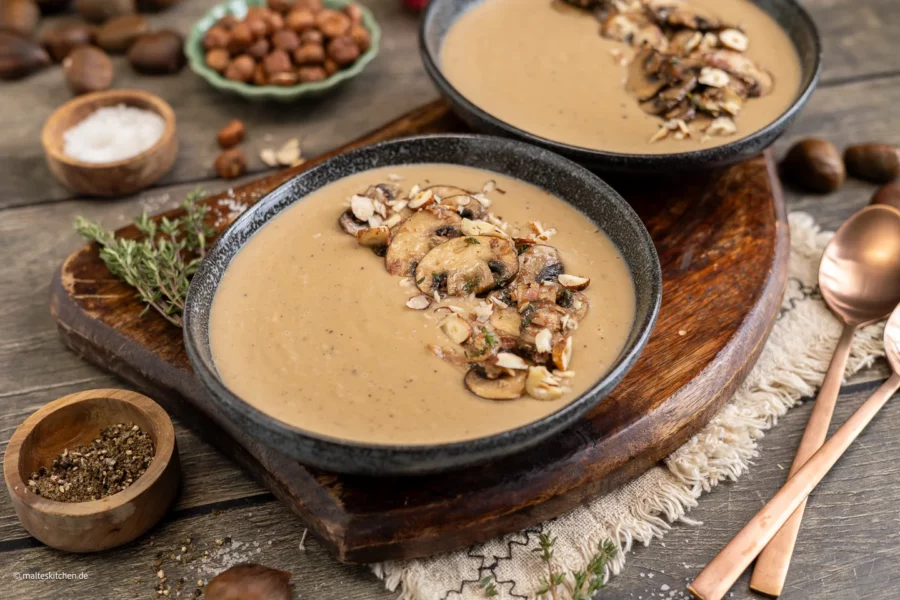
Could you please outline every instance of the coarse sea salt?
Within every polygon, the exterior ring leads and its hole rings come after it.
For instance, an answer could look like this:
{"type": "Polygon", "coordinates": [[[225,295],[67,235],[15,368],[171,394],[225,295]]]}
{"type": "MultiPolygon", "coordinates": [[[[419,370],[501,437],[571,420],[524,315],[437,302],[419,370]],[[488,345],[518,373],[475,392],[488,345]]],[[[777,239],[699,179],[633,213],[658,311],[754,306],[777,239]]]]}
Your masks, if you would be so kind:
{"type": "Polygon", "coordinates": [[[149,149],[161,139],[165,129],[164,119],[152,111],[121,104],[117,106],[100,108],[63,134],[64,154],[78,161],[89,163],[109,163],[127,159],[136,156],[149,149]]]}

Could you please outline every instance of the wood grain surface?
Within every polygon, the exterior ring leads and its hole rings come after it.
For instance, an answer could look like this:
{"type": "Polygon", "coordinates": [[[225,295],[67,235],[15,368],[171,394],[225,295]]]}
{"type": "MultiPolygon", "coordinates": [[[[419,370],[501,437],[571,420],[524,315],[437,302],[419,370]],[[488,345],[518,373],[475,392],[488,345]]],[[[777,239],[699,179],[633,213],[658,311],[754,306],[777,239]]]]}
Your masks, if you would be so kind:
{"type": "MultiPolygon", "coordinates": [[[[370,0],[369,4],[386,30],[386,43],[379,57],[359,79],[327,101],[287,112],[217,96],[187,70],[174,77],[149,78],[132,75],[121,58],[115,58],[117,87],[138,87],[163,95],[177,111],[182,148],[175,170],[153,190],[115,202],[78,199],[51,181],[40,152],[39,133],[45,117],[68,97],[60,69],[49,69],[21,82],[0,84],[0,242],[0,404],[0,452],[18,423],[46,403],[66,394],[90,388],[123,386],[120,380],[79,359],[62,345],[47,306],[50,280],[63,259],[82,243],[70,227],[75,215],[84,215],[113,228],[124,226],[145,207],[154,212],[173,207],[197,185],[214,194],[233,184],[212,178],[216,130],[233,117],[243,118],[249,127],[247,146],[255,178],[263,168],[255,154],[298,135],[308,156],[326,151],[437,96],[421,69],[415,45],[416,19],[400,10],[396,0],[370,0]],[[373,82],[388,77],[393,85],[372,91],[373,82]]],[[[322,600],[396,599],[367,569],[337,564],[314,538],[306,538],[304,553],[298,547],[305,527],[272,495],[190,429],[175,420],[184,473],[183,490],[174,510],[149,536],[119,550],[85,556],[60,553],[39,545],[19,526],[7,497],[0,495],[0,577],[4,596],[16,600],[54,600],[60,597],[108,599],[156,597],[155,554],[173,549],[186,535],[199,535],[203,545],[227,537],[262,549],[248,558],[294,572],[295,597],[322,600]],[[33,581],[16,579],[16,572],[84,572],[86,579],[76,581],[33,581]]],[[[900,529],[895,512],[900,499],[900,404],[890,404],[811,497],[784,600],[896,600],[896,566],[900,561],[900,529]]],[[[810,134],[828,138],[838,146],[874,139],[900,144],[900,81],[894,43],[900,33],[900,4],[890,0],[802,0],[818,24],[825,47],[824,80],[805,110],[775,148],[780,157],[793,140],[810,134]]],[[[659,597],[663,583],[680,590],[782,483],[811,408],[809,402],[789,412],[762,440],[753,466],[736,483],[724,483],[702,497],[689,515],[703,525],[676,524],[663,540],[631,550],[626,570],[614,579],[600,597],[620,600],[659,597]]],[[[838,192],[825,196],[785,189],[789,209],[806,211],[831,230],[868,201],[875,187],[850,178],[838,192]]],[[[887,370],[880,360],[846,384],[835,414],[835,424],[846,418],[887,370]]],[[[150,18],[154,24],[185,32],[214,0],[191,0],[150,18]]],[[[733,590],[733,600],[754,598],[743,579],[733,590]]],[[[187,568],[173,571],[175,577],[195,574],[187,568]]]]}

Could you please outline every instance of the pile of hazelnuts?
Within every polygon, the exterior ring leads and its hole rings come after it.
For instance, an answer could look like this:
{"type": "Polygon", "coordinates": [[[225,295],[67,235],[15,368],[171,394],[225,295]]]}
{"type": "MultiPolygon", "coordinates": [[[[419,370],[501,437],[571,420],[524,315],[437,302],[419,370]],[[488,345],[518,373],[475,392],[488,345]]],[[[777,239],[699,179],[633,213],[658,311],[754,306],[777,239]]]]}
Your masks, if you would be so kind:
{"type": "Polygon", "coordinates": [[[350,66],[369,48],[371,41],[370,32],[362,25],[362,13],[358,5],[350,4],[339,11],[323,7],[322,0],[268,0],[268,7],[256,6],[250,7],[243,21],[232,15],[224,16],[206,32],[203,40],[206,64],[229,80],[256,85],[290,86],[295,84],[325,80],[340,69],[350,66]]]}

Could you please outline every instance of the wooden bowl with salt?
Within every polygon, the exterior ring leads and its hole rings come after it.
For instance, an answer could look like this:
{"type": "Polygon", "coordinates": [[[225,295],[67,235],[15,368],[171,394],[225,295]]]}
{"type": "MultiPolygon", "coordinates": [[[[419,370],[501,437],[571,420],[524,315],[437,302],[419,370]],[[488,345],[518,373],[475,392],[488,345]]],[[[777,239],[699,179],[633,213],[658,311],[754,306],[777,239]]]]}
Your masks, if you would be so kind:
{"type": "Polygon", "coordinates": [[[134,540],[158,522],[171,506],[178,492],[180,468],[173,425],[169,417],[159,405],[145,396],[131,391],[114,389],[98,389],[68,395],[42,407],[19,426],[10,440],[5,454],[3,468],[7,488],[19,521],[31,535],[50,547],[71,552],[92,552],[112,548],[134,540]],[[154,452],[152,460],[142,474],[122,491],[94,500],[71,502],[52,500],[29,489],[29,480],[41,467],[49,468],[54,459],[66,450],[70,451],[80,445],[90,445],[104,428],[121,424],[134,424],[152,439],[154,452]]]}
{"type": "Polygon", "coordinates": [[[167,173],[174,163],[178,149],[175,114],[170,105],[161,98],[145,91],[115,89],[79,96],[60,106],[48,119],[44,125],[41,136],[42,145],[49,168],[56,178],[65,186],[76,193],[95,196],[112,197],[129,195],[150,186],[167,173]],[[164,129],[161,137],[151,147],[132,157],[110,162],[84,162],[64,153],[65,143],[64,134],[99,109],[123,105],[154,112],[163,119],[164,129]]]}

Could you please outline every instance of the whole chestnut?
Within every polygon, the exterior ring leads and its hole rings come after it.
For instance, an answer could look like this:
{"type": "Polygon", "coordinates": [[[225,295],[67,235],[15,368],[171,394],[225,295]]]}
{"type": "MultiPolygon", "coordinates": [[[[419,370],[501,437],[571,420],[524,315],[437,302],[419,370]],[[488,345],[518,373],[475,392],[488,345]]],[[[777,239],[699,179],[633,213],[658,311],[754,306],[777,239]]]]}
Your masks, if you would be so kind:
{"type": "Polygon", "coordinates": [[[128,14],[132,14],[136,12],[135,0],[75,0],[75,8],[78,13],[87,20],[92,22],[101,23],[111,18],[128,14]]]}
{"type": "Polygon", "coordinates": [[[224,74],[227,79],[240,82],[249,83],[253,77],[257,65],[253,58],[248,55],[241,55],[236,57],[226,69],[224,74]]]}
{"type": "Polygon", "coordinates": [[[351,25],[350,18],[343,13],[329,9],[323,9],[316,14],[316,25],[321,32],[328,38],[335,38],[344,35],[349,29],[351,25]]]}
{"type": "Polygon", "coordinates": [[[54,61],[59,62],[63,60],[74,47],[93,43],[96,32],[96,28],[92,25],[80,22],[65,22],[42,31],[41,43],[47,50],[54,61]]]}
{"type": "Polygon", "coordinates": [[[145,74],[172,74],[177,72],[185,65],[185,59],[183,51],[183,38],[177,33],[170,30],[142,34],[131,46],[127,54],[129,62],[136,71],[145,74]]]}
{"type": "Polygon", "coordinates": [[[881,143],[862,143],[847,147],[844,154],[844,162],[850,175],[875,183],[887,183],[900,176],[900,147],[881,143]]]}
{"type": "Polygon", "coordinates": [[[361,53],[367,52],[371,44],[371,38],[369,32],[361,25],[352,25],[349,36],[351,37],[361,53]]]}
{"type": "Polygon", "coordinates": [[[299,66],[314,65],[321,65],[325,59],[325,50],[321,44],[309,43],[311,44],[304,44],[293,53],[294,62],[299,66]]]}
{"type": "Polygon", "coordinates": [[[316,29],[309,29],[300,34],[300,41],[301,45],[310,43],[319,44],[324,44],[324,37],[320,31],[316,29]]]}
{"type": "Polygon", "coordinates": [[[276,12],[283,13],[287,13],[292,7],[293,9],[294,1],[292,0],[268,0],[267,4],[270,9],[276,12]]]}
{"type": "Polygon", "coordinates": [[[297,49],[300,45],[299,37],[295,32],[289,29],[283,29],[275,32],[271,37],[273,47],[283,50],[287,52],[292,52],[297,49]]]}
{"type": "Polygon", "coordinates": [[[314,27],[315,27],[316,19],[312,11],[305,9],[294,9],[285,17],[285,26],[299,34],[314,27]]]}
{"type": "Polygon", "coordinates": [[[900,183],[895,182],[886,184],[881,187],[874,193],[870,203],[873,204],[887,204],[899,209],[900,209],[900,183]]]}
{"type": "Polygon", "coordinates": [[[269,52],[271,48],[271,45],[267,39],[262,38],[255,41],[246,51],[246,53],[258,61],[263,59],[269,52]]]}
{"type": "Polygon", "coordinates": [[[65,78],[70,89],[75,95],[106,90],[111,86],[114,75],[113,65],[108,55],[98,47],[83,45],[72,50],[62,62],[65,78]]]}
{"type": "Polygon", "coordinates": [[[320,81],[326,79],[328,76],[324,68],[319,66],[302,66],[297,69],[298,78],[301,83],[320,81]]]}
{"type": "Polygon", "coordinates": [[[123,53],[127,51],[137,38],[150,31],[149,21],[143,16],[139,14],[125,15],[107,20],[98,30],[96,36],[97,45],[106,51],[112,53],[123,53]]]}
{"type": "Polygon", "coordinates": [[[37,4],[32,0],[3,0],[0,4],[0,29],[8,29],[26,36],[31,36],[35,29],[40,19],[40,11],[37,4]]]}
{"type": "Polygon", "coordinates": [[[272,51],[269,55],[265,57],[263,64],[267,74],[271,78],[274,74],[284,72],[291,71],[293,67],[291,62],[291,58],[286,51],[278,49],[272,51]]]}
{"type": "Polygon", "coordinates": [[[223,25],[217,24],[208,29],[205,33],[202,41],[204,49],[209,50],[216,48],[227,48],[231,39],[231,33],[223,25]]]}
{"type": "Polygon", "coordinates": [[[800,187],[814,192],[823,193],[834,191],[842,185],[846,176],[844,164],[836,148],[828,141],[817,138],[808,138],[798,142],[791,147],[780,165],[783,176],[800,187]]]}
{"type": "Polygon", "coordinates": [[[222,74],[231,62],[230,55],[224,48],[213,48],[206,53],[205,60],[206,65],[222,74]]]}
{"type": "Polygon", "coordinates": [[[342,36],[331,40],[327,46],[327,55],[341,67],[346,66],[354,62],[358,58],[360,53],[359,49],[350,36],[342,36]]]}
{"type": "Polygon", "coordinates": [[[30,38],[12,31],[0,30],[0,79],[9,80],[24,77],[50,64],[52,60],[44,48],[30,38]]]}
{"type": "Polygon", "coordinates": [[[255,41],[255,37],[252,31],[246,23],[241,22],[234,25],[230,32],[231,38],[228,44],[228,49],[233,55],[241,52],[248,48],[255,41]]]}

